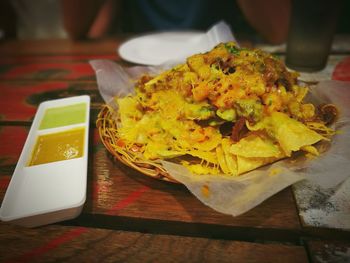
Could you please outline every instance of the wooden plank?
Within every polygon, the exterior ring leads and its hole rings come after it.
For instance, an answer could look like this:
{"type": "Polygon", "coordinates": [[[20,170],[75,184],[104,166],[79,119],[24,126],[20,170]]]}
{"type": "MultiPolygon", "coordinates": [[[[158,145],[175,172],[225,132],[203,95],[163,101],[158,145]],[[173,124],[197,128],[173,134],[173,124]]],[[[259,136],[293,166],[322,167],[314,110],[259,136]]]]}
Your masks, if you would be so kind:
{"type": "MultiPolygon", "coordinates": [[[[56,80],[89,80],[95,81],[95,74],[89,63],[89,61],[97,59],[117,61],[117,54],[96,55],[90,54],[76,55],[72,55],[48,55],[34,56],[36,55],[3,56],[0,60],[0,80],[56,80]]],[[[127,65],[124,62],[118,62],[125,65],[127,65]]]]}
{"type": "Polygon", "coordinates": [[[119,163],[112,160],[100,141],[97,130],[94,130],[94,155],[92,160],[90,160],[90,172],[92,176],[88,186],[88,202],[85,209],[85,213],[97,215],[106,215],[148,219],[153,220],[175,221],[179,222],[188,223],[213,224],[225,226],[256,227],[276,228],[294,230],[298,230],[300,226],[293,197],[289,188],[277,194],[252,210],[243,215],[237,217],[221,214],[206,206],[193,196],[185,187],[153,179],[145,176],[119,163]]]}
{"type": "MultiPolygon", "coordinates": [[[[29,127],[23,126],[0,126],[0,167],[4,167],[13,166],[16,164],[21,152],[28,134],[29,132],[29,127]]],[[[5,173],[5,171],[0,171],[0,173],[5,173]]]]}
{"type": "MultiPolygon", "coordinates": [[[[87,199],[84,211],[85,215],[96,217],[95,226],[107,224],[104,217],[109,217],[113,219],[119,218],[123,220],[127,218],[141,221],[133,226],[126,224],[125,228],[132,227],[139,229],[144,227],[143,222],[148,220],[149,226],[149,231],[159,231],[159,225],[153,223],[157,221],[167,222],[172,221],[177,229],[163,229],[167,232],[185,233],[191,224],[201,224],[203,228],[193,229],[197,235],[213,235],[212,230],[205,228],[210,225],[224,227],[217,236],[223,236],[228,235],[227,229],[231,227],[239,227],[241,238],[248,239],[256,238],[255,230],[264,228],[290,231],[294,239],[300,227],[292,194],[289,188],[277,194],[252,210],[241,216],[237,217],[221,214],[206,206],[193,196],[185,187],[161,181],[147,177],[119,163],[113,161],[100,141],[97,129],[92,129],[90,142],[88,178],[87,199]],[[244,231],[249,227],[254,227],[254,231],[244,231]]],[[[5,142],[15,134],[21,138],[12,143],[4,143],[1,156],[6,158],[0,166],[0,181],[3,180],[2,196],[5,192],[6,183],[11,175],[18,158],[25,139],[25,129],[21,127],[2,127],[0,134],[0,141],[5,142]]],[[[118,228],[121,221],[115,220],[111,227],[118,228]]],[[[267,233],[262,230],[260,238],[267,233]]]]}
{"type": "Polygon", "coordinates": [[[315,263],[334,262],[350,262],[350,243],[348,242],[332,240],[311,240],[306,242],[308,252],[310,256],[311,261],[315,263]]]}
{"type": "Polygon", "coordinates": [[[73,54],[55,55],[39,55],[41,54],[35,55],[24,55],[2,54],[0,62],[1,65],[10,64],[18,64],[33,63],[54,62],[52,61],[59,62],[64,62],[69,63],[67,62],[87,61],[95,59],[117,60],[117,56],[115,52],[110,54],[83,54],[77,55],[73,54]]]}
{"type": "Polygon", "coordinates": [[[48,62],[31,62],[19,64],[17,63],[12,63],[0,64],[0,79],[5,80],[46,80],[86,80],[95,81],[95,72],[87,61],[79,62],[60,62],[50,61],[48,62]]]}
{"type": "Polygon", "coordinates": [[[317,227],[345,230],[350,231],[350,178],[349,178],[341,184],[335,187],[327,189],[321,189],[318,185],[307,182],[300,182],[294,185],[293,186],[293,191],[303,227],[310,228],[308,231],[313,232],[312,228],[317,227]]]}
{"type": "Polygon", "coordinates": [[[9,262],[38,261],[43,262],[117,262],[224,262],[308,262],[304,247],[299,246],[276,244],[263,244],[233,241],[166,235],[157,235],[135,232],[116,231],[90,228],[57,226],[53,225],[34,229],[25,229],[4,224],[0,224],[0,248],[1,260],[9,262]]]}
{"type": "Polygon", "coordinates": [[[0,82],[0,121],[31,121],[35,114],[38,106],[42,101],[81,95],[89,95],[91,99],[91,107],[95,116],[103,101],[99,93],[95,82],[53,81],[9,81],[9,82],[0,82]]]}
{"type": "Polygon", "coordinates": [[[8,40],[0,43],[0,56],[17,55],[68,55],[75,54],[73,55],[96,54],[116,54],[116,49],[124,38],[120,38],[112,39],[90,40],[75,41],[66,39],[58,39],[36,40],[8,40]]]}
{"type": "Polygon", "coordinates": [[[4,172],[5,168],[6,170],[10,170],[2,166],[0,169],[1,169],[0,174],[0,197],[1,203],[4,197],[8,186],[10,182],[11,178],[10,173],[11,175],[13,170],[14,170],[14,166],[13,169],[10,169],[11,170],[9,173],[8,171],[4,172]]]}

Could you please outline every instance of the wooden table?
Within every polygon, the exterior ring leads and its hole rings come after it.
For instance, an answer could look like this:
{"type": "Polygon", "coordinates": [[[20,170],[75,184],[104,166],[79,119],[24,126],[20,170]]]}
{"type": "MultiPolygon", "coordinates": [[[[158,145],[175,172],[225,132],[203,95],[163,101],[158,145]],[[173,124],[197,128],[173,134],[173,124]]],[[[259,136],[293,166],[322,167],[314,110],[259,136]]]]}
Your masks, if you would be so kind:
{"type": "MultiPolygon", "coordinates": [[[[0,261],[9,262],[17,261],[62,262],[110,261],[133,262],[243,262],[321,262],[339,259],[350,260],[350,230],[314,226],[304,222],[299,215],[299,208],[295,200],[294,189],[289,187],[278,193],[250,211],[238,217],[234,217],[218,213],[200,202],[183,186],[156,180],[145,176],[113,160],[100,141],[95,124],[97,114],[103,102],[98,92],[94,73],[88,63],[89,59],[108,59],[116,61],[121,60],[115,51],[122,39],[110,39],[98,41],[72,42],[65,40],[31,41],[10,41],[0,43],[0,200],[2,200],[20,154],[38,105],[41,101],[77,95],[86,94],[91,96],[91,115],[87,199],[82,213],[77,219],[31,229],[0,222],[0,261]]],[[[348,56],[349,51],[333,56],[333,67],[348,56]]],[[[333,74],[328,74],[325,78],[331,78],[333,74]]]]}

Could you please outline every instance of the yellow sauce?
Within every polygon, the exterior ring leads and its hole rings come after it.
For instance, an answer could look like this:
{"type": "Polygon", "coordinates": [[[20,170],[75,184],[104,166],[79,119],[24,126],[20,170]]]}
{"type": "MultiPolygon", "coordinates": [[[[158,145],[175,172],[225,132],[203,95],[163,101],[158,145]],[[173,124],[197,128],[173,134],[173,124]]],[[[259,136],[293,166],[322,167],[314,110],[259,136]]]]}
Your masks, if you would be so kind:
{"type": "Polygon", "coordinates": [[[83,156],[84,146],[84,128],[77,128],[66,131],[54,133],[38,136],[32,155],[31,159],[28,166],[32,166],[42,164],[59,161],[71,159],[78,158],[83,156]]]}

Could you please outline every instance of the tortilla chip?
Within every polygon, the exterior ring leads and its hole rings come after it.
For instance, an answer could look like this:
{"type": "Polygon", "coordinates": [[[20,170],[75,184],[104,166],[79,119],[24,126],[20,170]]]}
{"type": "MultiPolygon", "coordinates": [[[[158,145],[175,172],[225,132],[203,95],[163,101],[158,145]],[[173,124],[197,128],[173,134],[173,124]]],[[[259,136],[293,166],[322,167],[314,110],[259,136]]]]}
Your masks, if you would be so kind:
{"type": "Polygon", "coordinates": [[[256,134],[251,134],[244,138],[243,138],[238,142],[234,144],[230,147],[230,152],[233,154],[244,157],[279,157],[283,156],[283,152],[281,151],[280,147],[273,142],[272,139],[267,136],[260,135],[256,134]]]}
{"type": "Polygon", "coordinates": [[[226,162],[225,155],[221,145],[220,145],[216,148],[216,152],[219,165],[222,171],[226,174],[230,174],[230,171],[226,162]]]}
{"type": "Polygon", "coordinates": [[[323,139],[323,137],[300,122],[289,117],[285,114],[276,112],[272,114],[272,120],[275,131],[276,137],[287,156],[290,156],[292,151],[296,151],[300,150],[300,148],[304,146],[311,145],[323,139]]]}
{"type": "Polygon", "coordinates": [[[255,169],[264,165],[269,164],[282,158],[282,157],[276,158],[278,157],[262,158],[248,158],[240,156],[237,156],[237,170],[238,174],[241,174],[255,169]]]}
{"type": "Polygon", "coordinates": [[[231,141],[227,138],[223,138],[222,141],[222,148],[224,153],[225,161],[227,165],[227,167],[231,174],[235,176],[239,174],[237,170],[237,157],[234,155],[230,153],[230,151],[231,141]]]}
{"type": "Polygon", "coordinates": [[[285,154],[285,155],[290,156],[293,151],[298,151],[304,146],[312,145],[321,140],[325,138],[316,132],[308,128],[307,126],[283,113],[279,112],[273,112],[271,115],[265,118],[261,122],[254,126],[248,125],[246,126],[251,130],[256,131],[261,129],[266,131],[269,135],[277,140],[285,154]]]}

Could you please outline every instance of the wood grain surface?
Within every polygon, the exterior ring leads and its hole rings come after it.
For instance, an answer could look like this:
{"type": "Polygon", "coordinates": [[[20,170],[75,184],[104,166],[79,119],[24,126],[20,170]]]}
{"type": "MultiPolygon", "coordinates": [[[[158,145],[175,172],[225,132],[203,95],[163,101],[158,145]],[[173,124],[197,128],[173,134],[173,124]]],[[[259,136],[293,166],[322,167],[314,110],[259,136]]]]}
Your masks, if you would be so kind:
{"type": "MultiPolygon", "coordinates": [[[[1,81],[0,84],[1,93],[0,100],[0,121],[32,122],[39,104],[44,101],[74,96],[85,95],[89,95],[91,99],[91,109],[93,117],[95,117],[101,106],[103,101],[99,93],[95,82],[87,81],[52,81],[48,80],[42,81],[23,81],[20,80],[16,81],[1,81]]],[[[94,123],[95,119],[91,121],[94,123]]]]}
{"type": "Polygon", "coordinates": [[[336,262],[350,262],[350,242],[348,238],[348,241],[326,240],[313,240],[307,241],[307,249],[311,259],[313,263],[336,262]]]}
{"type": "MultiPolygon", "coordinates": [[[[185,187],[147,177],[113,160],[100,141],[97,129],[91,128],[91,132],[89,155],[89,170],[87,194],[87,200],[82,216],[78,219],[78,223],[83,225],[100,226],[118,229],[127,229],[143,231],[182,234],[191,233],[198,236],[215,236],[223,238],[237,238],[245,240],[259,239],[270,234],[269,238],[297,241],[297,232],[301,229],[293,197],[290,188],[283,191],[272,197],[254,209],[241,216],[235,217],[219,213],[206,206],[193,196],[185,187]]],[[[29,127],[15,126],[1,126],[0,133],[0,141],[2,145],[0,152],[3,159],[0,163],[0,180],[3,180],[2,194],[4,195],[5,183],[12,174],[22,148],[24,144],[29,127]]]]}
{"type": "MultiPolygon", "coordinates": [[[[85,94],[91,96],[91,109],[87,198],[82,214],[75,219],[33,229],[27,229],[0,222],[0,262],[98,262],[272,262],[349,262],[349,232],[345,230],[309,225],[300,216],[293,189],[288,187],[241,216],[235,217],[219,213],[208,207],[195,198],[184,186],[157,180],[146,176],[114,160],[107,151],[101,142],[95,124],[96,116],[104,102],[98,92],[94,74],[88,62],[92,59],[107,59],[117,61],[129,66],[131,64],[121,60],[116,50],[120,44],[127,36],[116,39],[89,41],[45,40],[9,41],[0,42],[0,202],[2,201],[19,157],[38,106],[43,101],[85,94]]],[[[330,59],[331,63],[343,61],[335,74],[326,71],[320,75],[311,75],[314,79],[327,78],[347,79],[348,53],[342,54],[338,53],[330,59]]],[[[332,64],[332,70],[337,66],[332,64]]]]}
{"type": "Polygon", "coordinates": [[[5,56],[9,56],[44,55],[97,55],[116,54],[116,49],[124,38],[124,37],[117,39],[89,40],[76,41],[72,41],[64,39],[56,39],[34,40],[23,40],[19,41],[15,40],[10,40],[1,43],[0,48],[0,55],[5,56]]]}
{"type": "Polygon", "coordinates": [[[48,226],[35,229],[26,229],[0,224],[0,253],[2,262],[110,262],[308,262],[306,251],[303,247],[299,246],[275,244],[267,244],[186,237],[171,235],[156,235],[144,233],[106,230],[93,228],[54,226],[48,226]]]}
{"type": "Polygon", "coordinates": [[[19,64],[16,62],[12,63],[0,64],[0,72],[3,72],[0,76],[2,79],[9,80],[17,80],[21,79],[26,80],[52,80],[95,80],[95,74],[93,70],[89,64],[85,61],[79,62],[30,62],[19,64]]]}

